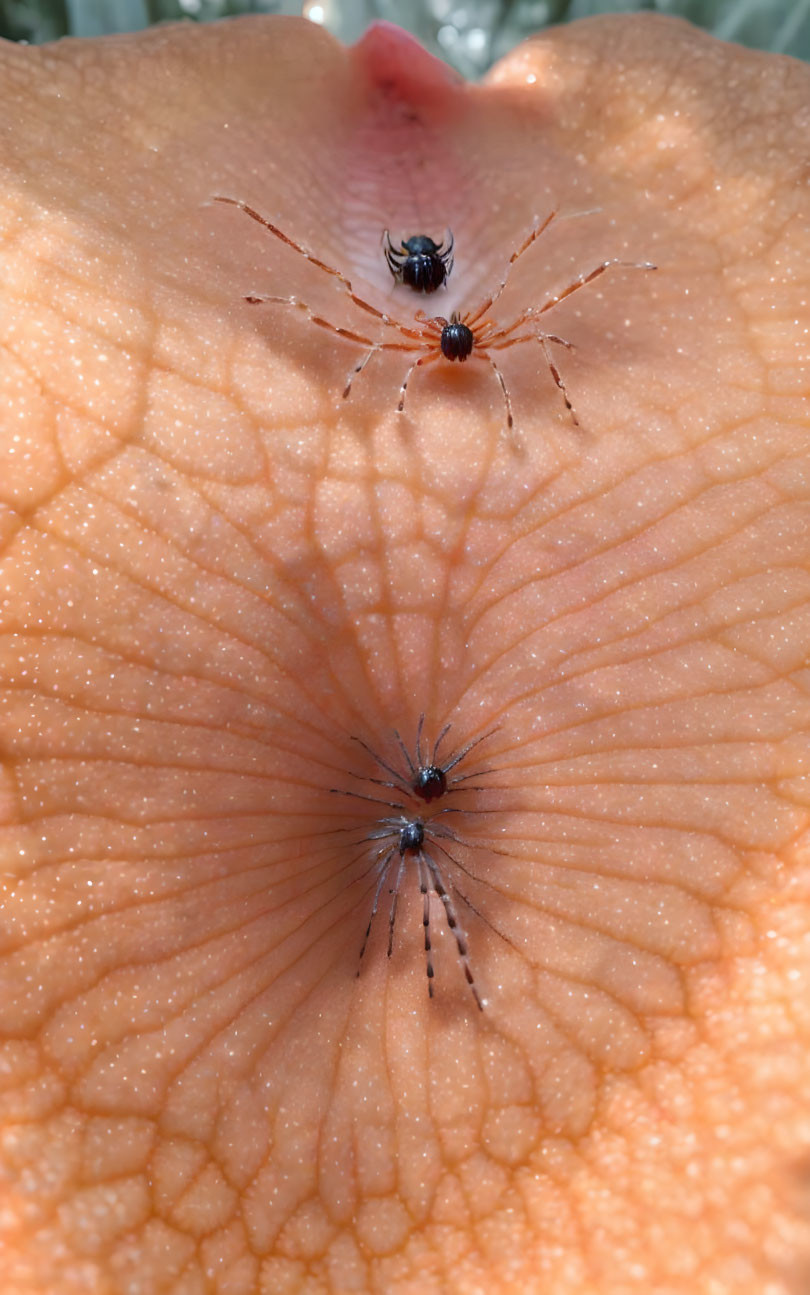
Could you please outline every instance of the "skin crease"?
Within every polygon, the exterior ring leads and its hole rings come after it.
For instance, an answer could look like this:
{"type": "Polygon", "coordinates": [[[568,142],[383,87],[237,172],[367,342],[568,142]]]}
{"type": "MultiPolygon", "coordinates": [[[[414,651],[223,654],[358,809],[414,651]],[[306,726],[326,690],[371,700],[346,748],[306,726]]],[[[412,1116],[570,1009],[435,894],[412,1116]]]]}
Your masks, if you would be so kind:
{"type": "Polygon", "coordinates": [[[0,969],[3,1292],[305,1293],[788,1294],[808,1289],[809,1042],[807,904],[808,367],[807,68],[718,43],[673,20],[613,18],[549,32],[512,53],[480,87],[465,87],[394,28],[376,27],[351,51],[304,21],[251,20],[36,50],[2,47],[2,453],[2,939],[0,969]],[[576,428],[534,342],[499,353],[516,414],[515,438],[504,435],[502,393],[487,363],[433,364],[413,375],[403,419],[393,412],[409,354],[378,354],[339,398],[362,349],[281,305],[246,305],[244,294],[298,295],[318,314],[372,338],[402,339],[349,301],[340,286],[214,193],[244,199],[347,276],[364,298],[400,319],[467,309],[492,291],[533,222],[558,207],[561,217],[518,262],[491,317],[503,325],[609,258],[656,262],[657,271],[610,270],[542,319],[576,349],[552,348],[580,419],[576,428]],[[383,818],[440,813],[427,835],[468,940],[479,1013],[436,893],[429,899],[435,994],[428,998],[416,858],[406,854],[391,959],[385,955],[398,839],[369,839],[383,818]],[[390,778],[355,737],[400,769],[395,727],[412,753],[420,713],[428,744],[450,722],[439,756],[483,738],[453,771],[475,775],[429,806],[369,781],[390,778]],[[379,241],[451,226],[457,247],[450,287],[427,302],[392,284],[379,241]],[[380,846],[395,852],[358,977],[380,846]]]}

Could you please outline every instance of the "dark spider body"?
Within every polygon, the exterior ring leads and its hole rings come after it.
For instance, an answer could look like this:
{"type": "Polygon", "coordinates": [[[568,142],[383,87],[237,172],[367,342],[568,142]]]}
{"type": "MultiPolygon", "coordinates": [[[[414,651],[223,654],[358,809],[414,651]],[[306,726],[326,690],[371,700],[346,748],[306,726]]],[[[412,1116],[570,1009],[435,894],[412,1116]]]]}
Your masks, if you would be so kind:
{"type": "Polygon", "coordinates": [[[443,325],[440,336],[440,346],[442,354],[449,360],[465,361],[472,353],[475,342],[473,331],[459,319],[458,315],[454,313],[449,321],[442,321],[443,325]]]}
{"type": "Polygon", "coordinates": [[[433,764],[419,768],[411,784],[413,792],[424,801],[429,802],[442,796],[447,790],[447,779],[444,770],[433,764]]]}
{"type": "Polygon", "coordinates": [[[411,820],[405,820],[401,828],[398,847],[401,858],[407,853],[413,853],[419,851],[424,843],[425,835],[424,822],[418,818],[411,820]]]}
{"type": "Polygon", "coordinates": [[[386,260],[394,278],[418,292],[428,294],[436,291],[445,284],[453,265],[453,238],[450,232],[447,246],[436,244],[429,236],[417,235],[402,241],[398,249],[393,244],[387,229],[384,233],[386,260]]]}

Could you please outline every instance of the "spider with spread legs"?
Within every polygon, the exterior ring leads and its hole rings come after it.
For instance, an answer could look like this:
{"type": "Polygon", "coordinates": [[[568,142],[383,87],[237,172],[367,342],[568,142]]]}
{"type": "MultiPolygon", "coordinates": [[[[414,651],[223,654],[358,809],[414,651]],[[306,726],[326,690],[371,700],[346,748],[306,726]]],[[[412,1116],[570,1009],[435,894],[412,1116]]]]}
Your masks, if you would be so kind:
{"type": "Polygon", "coordinates": [[[453,233],[448,229],[446,243],[436,244],[429,236],[417,235],[402,241],[398,249],[393,245],[387,228],[383,236],[385,241],[384,250],[387,263],[394,278],[416,291],[428,294],[445,285],[453,266],[453,233]]]}
{"type": "Polygon", "coordinates": [[[376,751],[363,740],[356,737],[352,739],[365,749],[380,767],[391,775],[393,781],[371,777],[366,780],[378,785],[411,794],[426,802],[435,800],[454,788],[462,790],[482,790],[477,786],[459,787],[464,783],[469,783],[469,779],[482,776],[487,770],[450,776],[468,753],[496,731],[495,729],[472,740],[439,763],[439,748],[452,726],[449,722],[445,725],[434,742],[432,752],[428,749],[422,752],[422,736],[425,718],[424,712],[418,718],[414,754],[412,758],[398,730],[393,730],[394,737],[405,762],[405,770],[397,769],[378,755],[376,751]]]}
{"type": "MultiPolygon", "coordinates": [[[[377,877],[370,917],[361,946],[358,962],[362,962],[383,889],[387,882],[395,856],[400,856],[395,876],[388,889],[392,899],[389,915],[387,956],[392,957],[398,899],[409,857],[415,861],[420,891],[423,897],[423,923],[429,998],[434,996],[434,973],[430,927],[430,896],[432,890],[442,903],[448,927],[454,937],[465,978],[479,1010],[484,1011],[484,1003],[477,989],[470,963],[466,936],[459,922],[454,903],[438,862],[427,846],[428,841],[435,851],[440,851],[456,866],[461,866],[442,842],[457,841],[455,834],[434,817],[429,819],[400,815],[382,819],[369,831],[365,840],[391,842],[383,845],[373,861],[370,871],[376,871],[377,877]]],[[[401,808],[391,802],[392,809],[401,808]]],[[[361,969],[358,965],[357,977],[361,969]]]]}
{"type": "Polygon", "coordinates": [[[549,297],[542,305],[528,307],[504,327],[485,317],[505,288],[511,268],[559,214],[554,209],[542,223],[537,224],[510,257],[505,275],[495,290],[478,306],[463,315],[453,312],[449,320],[443,317],[428,318],[421,310],[416,313],[413,326],[391,317],[355,293],[348,276],[315,256],[246,203],[238,199],[217,195],[212,200],[236,206],[323,272],[336,278],[353,303],[362,310],[400,333],[402,341],[381,341],[333,323],[316,314],[307,303],[294,296],[245,296],[244,300],[251,304],[279,302],[303,310],[311,322],[368,349],[349,375],[341,397],[348,398],[354,379],[377,353],[395,351],[416,354],[400,387],[397,412],[403,413],[409,380],[417,368],[442,360],[465,362],[468,358],[478,359],[490,365],[498,380],[504,400],[507,435],[511,435],[514,423],[511,399],[502,373],[492,354],[526,342],[537,342],[541,348],[548,368],[574,424],[578,422],[568,391],[549,350],[549,342],[570,349],[574,345],[556,334],[542,331],[536,321],[555,306],[612,268],[655,270],[656,266],[648,262],[630,262],[615,258],[603,261],[549,297]]]}

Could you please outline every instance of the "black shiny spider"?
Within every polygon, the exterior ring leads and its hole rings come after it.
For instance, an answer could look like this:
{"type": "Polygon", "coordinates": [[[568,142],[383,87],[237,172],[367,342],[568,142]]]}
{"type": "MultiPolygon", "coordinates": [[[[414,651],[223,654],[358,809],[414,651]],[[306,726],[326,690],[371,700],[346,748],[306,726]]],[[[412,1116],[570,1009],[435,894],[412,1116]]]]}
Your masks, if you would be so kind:
{"type": "Polygon", "coordinates": [[[399,249],[394,246],[387,228],[384,233],[386,261],[395,279],[410,287],[415,291],[427,294],[434,292],[445,284],[453,266],[453,237],[451,231],[447,230],[447,245],[437,244],[428,236],[416,235],[401,241],[399,249]]]}
{"type": "Polygon", "coordinates": [[[236,206],[321,270],[337,279],[354,304],[386,325],[396,329],[405,340],[396,342],[377,341],[353,330],[338,326],[314,313],[308,304],[293,296],[245,296],[244,300],[251,304],[274,302],[291,305],[303,311],[313,323],[369,349],[351,371],[342,394],[344,400],[349,396],[353,380],[377,353],[387,351],[419,353],[407,371],[399,392],[397,412],[403,412],[408,383],[415,369],[443,359],[462,362],[470,358],[479,359],[489,364],[498,379],[505,404],[507,435],[512,432],[514,422],[511,401],[502,373],[491,353],[527,342],[537,342],[541,348],[548,368],[574,424],[579,424],[566,387],[547,346],[552,343],[571,349],[572,343],[555,334],[542,331],[537,325],[540,316],[612,267],[651,270],[658,268],[650,263],[636,263],[614,258],[602,262],[551,296],[542,305],[526,307],[510,324],[502,327],[484,316],[501,295],[513,264],[550,225],[558,213],[554,209],[541,224],[536,225],[510,257],[506,273],[494,292],[477,307],[462,316],[454,312],[449,320],[443,317],[428,318],[421,310],[415,314],[416,328],[392,318],[355,294],[350,281],[342,272],[320,260],[242,200],[216,195],[213,200],[236,206]]]}
{"type": "MultiPolygon", "coordinates": [[[[459,923],[456,909],[436,858],[428,849],[429,842],[436,851],[441,851],[455,866],[463,866],[449,853],[443,841],[457,841],[455,834],[434,817],[427,820],[402,814],[381,819],[367,834],[366,841],[394,842],[382,846],[371,866],[377,877],[371,913],[360,950],[359,963],[364,956],[382,891],[387,882],[395,856],[400,856],[395,875],[388,892],[393,896],[389,912],[388,957],[392,955],[396,916],[399,894],[409,857],[414,858],[423,902],[423,922],[429,997],[433,997],[434,972],[430,931],[430,891],[434,891],[443,904],[448,927],[454,936],[465,978],[479,1010],[484,1011],[484,1003],[477,989],[470,964],[466,936],[459,923]]],[[[391,803],[393,809],[401,808],[391,803]]],[[[357,977],[361,969],[358,965],[357,977]]]]}
{"type": "MultiPolygon", "coordinates": [[[[449,790],[475,777],[481,776],[485,771],[450,776],[452,772],[468,753],[492,734],[494,730],[472,740],[448,757],[443,763],[439,764],[439,747],[453,725],[448,723],[441,730],[433,745],[432,753],[427,749],[423,752],[421,743],[425,717],[423,712],[419,717],[416,734],[414,756],[409,753],[398,731],[394,730],[394,737],[405,762],[405,771],[397,769],[379,756],[376,751],[360,738],[352,738],[367,751],[379,766],[391,775],[393,781],[374,778],[367,779],[375,784],[411,794],[426,802],[430,802],[442,796],[449,790]]],[[[482,788],[469,786],[460,790],[479,790],[482,788]]]]}

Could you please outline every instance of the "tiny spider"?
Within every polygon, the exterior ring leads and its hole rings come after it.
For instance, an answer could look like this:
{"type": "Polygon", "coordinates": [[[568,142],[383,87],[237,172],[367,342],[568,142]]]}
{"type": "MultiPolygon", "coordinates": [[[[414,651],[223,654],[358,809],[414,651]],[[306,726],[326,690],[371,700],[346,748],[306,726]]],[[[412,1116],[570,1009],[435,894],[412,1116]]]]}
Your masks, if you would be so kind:
{"type": "Polygon", "coordinates": [[[384,232],[386,261],[394,278],[410,287],[416,292],[431,293],[444,285],[453,268],[453,233],[448,230],[446,244],[436,244],[429,236],[417,235],[402,241],[398,249],[393,245],[387,228],[384,232]]]}
{"type": "MultiPolygon", "coordinates": [[[[418,719],[415,743],[414,756],[410,755],[398,731],[394,729],[394,736],[405,763],[405,772],[395,768],[379,756],[376,751],[360,738],[352,738],[367,751],[379,766],[391,775],[394,781],[371,778],[367,779],[375,784],[411,794],[426,802],[432,801],[444,795],[449,790],[487,771],[449,776],[469,752],[492,734],[494,730],[470,741],[439,764],[439,746],[452,727],[449,723],[445,725],[434,742],[432,753],[427,750],[423,753],[421,743],[425,717],[423,712],[418,719]]],[[[482,788],[469,786],[460,790],[479,790],[482,788]]]]}
{"type": "Polygon", "coordinates": [[[420,892],[423,897],[423,924],[429,997],[433,997],[434,972],[430,931],[430,891],[434,892],[442,902],[448,927],[454,937],[467,984],[479,1010],[484,1011],[484,1003],[478,992],[470,965],[466,937],[459,923],[454,903],[437,861],[427,848],[427,842],[446,855],[452,864],[461,866],[448,851],[442,841],[457,839],[452,831],[436,821],[436,817],[427,820],[402,814],[381,819],[367,835],[366,840],[393,843],[383,845],[374,860],[371,870],[378,872],[371,913],[359,954],[359,963],[364,956],[381,894],[388,879],[394,857],[399,854],[399,862],[389,892],[393,896],[389,912],[388,957],[392,956],[398,898],[409,856],[415,860],[420,892]]]}
{"type": "Polygon", "coordinates": [[[354,379],[377,353],[388,351],[418,353],[408,369],[400,389],[396,411],[402,414],[409,381],[416,368],[443,360],[464,362],[470,357],[488,363],[497,377],[504,400],[507,435],[511,435],[514,423],[511,401],[503,375],[491,353],[533,340],[541,347],[547,367],[560,392],[574,425],[579,425],[567,389],[547,347],[551,342],[572,350],[573,344],[560,336],[540,330],[535,321],[553,307],[613,267],[648,270],[657,269],[654,264],[629,262],[616,258],[603,261],[550,297],[541,306],[529,306],[504,327],[485,317],[504,289],[512,266],[550,225],[558,213],[554,209],[542,223],[536,224],[522,243],[510,256],[506,273],[494,292],[475,308],[462,316],[454,311],[449,320],[443,317],[428,318],[421,310],[416,313],[413,327],[389,316],[356,294],[347,276],[319,259],[243,201],[217,194],[213,200],[236,206],[326,274],[335,277],[354,304],[386,325],[397,330],[405,340],[395,342],[379,341],[320,317],[304,302],[295,296],[247,295],[243,299],[250,304],[279,303],[293,306],[303,311],[311,322],[368,349],[351,371],[341,395],[348,399],[354,379]],[[517,332],[524,325],[527,331],[517,332]]]}

